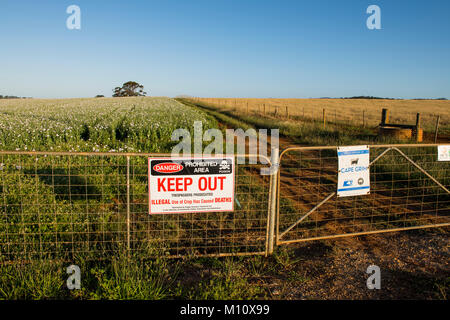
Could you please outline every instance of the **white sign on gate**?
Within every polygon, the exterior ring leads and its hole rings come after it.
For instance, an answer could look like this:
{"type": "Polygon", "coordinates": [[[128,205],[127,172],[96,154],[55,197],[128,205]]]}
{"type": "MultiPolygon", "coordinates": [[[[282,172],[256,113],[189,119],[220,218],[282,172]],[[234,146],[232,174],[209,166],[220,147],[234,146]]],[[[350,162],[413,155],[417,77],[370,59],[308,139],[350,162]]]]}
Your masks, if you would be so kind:
{"type": "Polygon", "coordinates": [[[337,196],[340,197],[362,195],[370,194],[370,172],[369,167],[370,161],[369,146],[349,146],[347,147],[338,147],[337,151],[338,153],[338,162],[339,170],[338,177],[337,196]]]}
{"type": "Polygon", "coordinates": [[[450,145],[439,145],[438,148],[438,161],[450,161],[450,145]]]}
{"type": "Polygon", "coordinates": [[[235,174],[234,157],[224,156],[216,156],[218,157],[198,158],[185,157],[175,158],[150,158],[148,163],[149,185],[149,214],[185,213],[198,212],[211,212],[234,211],[234,178],[235,174]]]}

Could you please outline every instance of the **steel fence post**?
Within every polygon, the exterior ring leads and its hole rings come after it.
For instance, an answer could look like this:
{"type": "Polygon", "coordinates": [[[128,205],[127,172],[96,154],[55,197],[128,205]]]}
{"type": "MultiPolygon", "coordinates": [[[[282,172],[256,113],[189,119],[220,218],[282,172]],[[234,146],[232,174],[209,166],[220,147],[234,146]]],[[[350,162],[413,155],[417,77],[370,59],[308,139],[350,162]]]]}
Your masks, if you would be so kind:
{"type": "Polygon", "coordinates": [[[127,156],[127,224],[127,249],[129,252],[130,248],[130,156],[127,156]]]}
{"type": "Polygon", "coordinates": [[[270,170],[270,188],[268,216],[268,235],[267,244],[266,255],[272,254],[274,249],[274,245],[275,223],[276,219],[277,189],[277,182],[279,166],[279,148],[272,148],[271,153],[271,162],[272,166],[270,170]]]}

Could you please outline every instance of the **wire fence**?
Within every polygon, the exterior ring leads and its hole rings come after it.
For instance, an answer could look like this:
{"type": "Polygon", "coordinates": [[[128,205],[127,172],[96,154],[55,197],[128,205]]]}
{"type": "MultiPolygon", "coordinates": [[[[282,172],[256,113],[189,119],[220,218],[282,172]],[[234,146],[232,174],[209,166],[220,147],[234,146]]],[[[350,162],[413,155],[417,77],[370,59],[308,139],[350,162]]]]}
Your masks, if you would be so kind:
{"type": "Polygon", "coordinates": [[[53,258],[70,259],[76,256],[96,257],[109,256],[123,250],[142,253],[149,256],[162,255],[173,257],[192,255],[221,255],[264,254],[266,249],[268,199],[270,186],[268,177],[259,175],[260,164],[248,164],[238,165],[235,176],[235,212],[148,215],[148,157],[159,157],[168,155],[140,154],[13,152],[0,152],[0,261],[42,258],[53,258]]]}
{"type": "Polygon", "coordinates": [[[370,146],[370,175],[371,183],[369,195],[349,197],[336,197],[336,191],[338,172],[338,160],[336,147],[291,148],[284,151],[280,158],[277,237],[277,244],[322,239],[430,227],[450,225],[450,162],[437,162],[436,146],[410,145],[386,145],[384,146],[370,146]]]}
{"type": "Polygon", "coordinates": [[[336,197],[338,166],[336,147],[309,147],[289,148],[280,153],[280,161],[272,157],[272,164],[280,166],[276,175],[260,175],[260,169],[270,167],[270,159],[265,159],[268,164],[248,164],[251,155],[246,155],[245,164],[237,164],[235,172],[235,208],[233,212],[188,213],[174,214],[149,214],[148,183],[148,158],[166,157],[166,154],[139,154],[0,151],[0,262],[36,259],[71,259],[76,256],[90,258],[109,257],[123,251],[154,257],[162,255],[172,257],[212,255],[216,256],[266,254],[272,253],[274,244],[278,244],[411,229],[450,226],[450,162],[437,162],[436,145],[370,145],[370,167],[371,191],[369,195],[340,198],[336,197]]]}
{"type": "Polygon", "coordinates": [[[421,113],[421,127],[428,132],[435,132],[437,120],[439,116],[439,134],[444,135],[450,134],[450,117],[447,112],[450,102],[446,101],[434,101],[412,100],[407,102],[391,100],[385,100],[381,101],[377,99],[361,101],[357,99],[314,99],[304,102],[300,99],[249,99],[241,98],[237,99],[227,98],[190,98],[191,101],[212,106],[218,109],[231,111],[249,115],[266,116],[284,119],[298,120],[304,122],[316,122],[341,126],[351,125],[372,128],[376,127],[380,124],[382,108],[391,108],[390,122],[394,124],[415,124],[417,111],[421,113]]]}

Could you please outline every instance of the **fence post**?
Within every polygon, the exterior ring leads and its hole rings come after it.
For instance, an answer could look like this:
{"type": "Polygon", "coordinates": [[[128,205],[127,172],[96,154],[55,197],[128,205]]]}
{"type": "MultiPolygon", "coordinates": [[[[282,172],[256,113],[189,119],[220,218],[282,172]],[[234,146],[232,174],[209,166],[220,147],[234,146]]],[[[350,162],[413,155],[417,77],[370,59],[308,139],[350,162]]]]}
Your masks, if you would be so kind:
{"type": "Polygon", "coordinates": [[[271,170],[270,183],[270,189],[268,215],[268,235],[266,249],[266,256],[273,253],[274,247],[274,243],[275,225],[276,217],[277,195],[277,181],[279,166],[279,148],[271,148],[271,162],[273,170],[271,170]]]}
{"type": "Polygon", "coordinates": [[[130,248],[130,156],[127,156],[127,249],[129,252],[130,248]]]}
{"type": "Polygon", "coordinates": [[[421,125],[420,124],[420,113],[417,113],[416,116],[416,126],[415,130],[416,137],[415,137],[417,142],[419,142],[419,133],[421,125]]]}
{"type": "Polygon", "coordinates": [[[323,126],[324,130],[326,126],[326,112],[324,107],[323,109],[323,126]]]}
{"type": "Polygon", "coordinates": [[[440,115],[437,116],[435,131],[435,134],[434,143],[437,143],[438,133],[440,119],[440,115]]]}
{"type": "Polygon", "coordinates": [[[381,124],[379,125],[384,126],[389,123],[389,110],[384,108],[382,110],[382,115],[381,124]]]}

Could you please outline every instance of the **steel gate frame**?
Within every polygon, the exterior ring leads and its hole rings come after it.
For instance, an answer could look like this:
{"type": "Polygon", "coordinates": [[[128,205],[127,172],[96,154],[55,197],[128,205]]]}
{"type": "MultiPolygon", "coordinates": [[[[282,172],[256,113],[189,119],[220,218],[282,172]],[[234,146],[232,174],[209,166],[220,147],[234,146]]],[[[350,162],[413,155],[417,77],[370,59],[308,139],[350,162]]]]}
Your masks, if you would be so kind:
{"type": "MultiPolygon", "coordinates": [[[[205,240],[202,246],[205,252],[201,251],[194,256],[211,257],[240,256],[259,255],[268,255],[269,245],[270,230],[273,226],[270,217],[271,207],[270,206],[272,195],[276,189],[274,186],[276,182],[272,176],[263,178],[260,182],[261,176],[259,170],[262,168],[269,168],[272,164],[271,159],[263,155],[253,154],[244,154],[242,155],[234,154],[235,159],[245,159],[245,164],[239,164],[237,160],[235,170],[236,180],[235,189],[239,187],[237,180],[240,177],[246,179],[241,181],[241,185],[249,190],[235,194],[247,197],[251,194],[256,186],[262,187],[261,191],[256,200],[251,196],[246,202],[242,202],[242,208],[240,211],[240,215],[237,219],[241,222],[230,222],[224,218],[223,223],[231,223],[232,228],[240,228],[242,231],[242,235],[238,237],[238,232],[232,234],[233,247],[223,247],[209,243],[216,238],[208,238],[208,244],[205,240]],[[251,232],[258,232],[258,242],[254,241],[250,243],[239,242],[240,237],[244,238],[247,237],[252,238],[251,232]],[[248,210],[253,212],[259,217],[249,218],[254,220],[247,221],[248,210]],[[237,170],[243,166],[251,171],[239,174],[237,170]],[[246,230],[234,224],[238,223],[247,224],[246,230]],[[255,162],[255,164],[250,163],[250,159],[261,160],[255,162]],[[259,208],[255,209],[255,201],[259,204],[259,208]],[[256,226],[252,225],[256,222],[256,226]]],[[[72,162],[81,161],[81,167],[78,163],[79,168],[84,170],[84,166],[88,167],[87,160],[91,157],[106,159],[120,159],[120,165],[123,169],[121,178],[124,182],[116,182],[124,189],[120,196],[123,196],[124,202],[120,204],[122,206],[118,214],[121,218],[121,230],[115,232],[121,234],[117,240],[114,240],[114,244],[120,244],[127,251],[132,252],[136,250],[133,245],[138,241],[136,237],[137,231],[132,229],[138,224],[145,228],[144,232],[138,231],[142,233],[155,231],[152,227],[152,217],[148,216],[147,209],[138,220],[137,213],[141,213],[138,205],[146,205],[141,203],[136,205],[133,200],[134,195],[135,169],[138,165],[132,161],[133,158],[166,157],[170,157],[171,153],[132,153],[92,152],[22,151],[4,151],[0,150],[0,162],[7,162],[5,159],[9,157],[17,158],[18,163],[23,167],[18,171],[17,176],[25,175],[20,170],[29,169],[36,182],[42,174],[39,172],[40,168],[37,161],[24,167],[23,166],[24,159],[28,161],[34,157],[45,158],[47,162],[53,166],[57,159],[67,157],[68,161],[67,165],[69,169],[67,177],[76,177],[78,173],[70,173],[70,168],[74,166],[70,159],[77,159],[72,162]]],[[[48,252],[41,252],[43,248],[28,252],[34,256],[45,256],[48,252]]],[[[171,255],[164,255],[168,258],[180,258],[187,255],[183,253],[171,255]]],[[[4,197],[0,195],[0,208],[6,208],[6,204],[3,203],[4,197]]],[[[0,178],[10,175],[10,173],[0,170],[0,178]]],[[[86,236],[90,232],[77,231],[79,236],[86,236]]],[[[208,156],[192,154],[187,157],[206,157],[208,156]]],[[[175,240],[163,236],[160,240],[174,241],[175,240]]],[[[206,214],[198,219],[203,221],[207,221],[206,214]]],[[[86,199],[92,194],[86,191],[86,199]]],[[[214,232],[214,229],[209,229],[205,232],[214,232]]],[[[0,183],[0,187],[4,190],[5,186],[0,183]]],[[[192,250],[197,251],[198,247],[193,247],[192,250]]],[[[179,248],[174,248],[177,253],[179,248]]],[[[78,253],[77,248],[73,253],[78,253]]],[[[9,241],[3,245],[9,245],[9,241]]],[[[69,180],[69,191],[70,189],[70,178],[69,180]]],[[[232,214],[237,214],[235,210],[232,214]]],[[[51,174],[53,177],[53,168],[51,174]]],[[[115,250],[110,252],[114,254],[115,250]]],[[[218,230],[223,227],[218,227],[218,230]]],[[[86,188],[88,184],[86,181],[86,188]]]]}
{"type": "MultiPolygon", "coordinates": [[[[283,150],[280,154],[278,163],[280,168],[277,173],[277,180],[276,184],[277,188],[276,205],[276,227],[274,241],[276,245],[328,239],[374,234],[409,230],[431,228],[450,226],[450,222],[446,223],[431,224],[418,226],[394,228],[373,231],[357,232],[338,234],[290,240],[282,240],[281,238],[324,204],[336,195],[336,191],[331,193],[295,222],[286,229],[280,233],[280,188],[282,161],[284,155],[291,151],[324,150],[337,150],[337,146],[323,146],[319,147],[289,147],[283,150]]],[[[385,144],[381,145],[367,145],[371,149],[387,148],[383,152],[370,162],[369,166],[371,166],[390,151],[394,151],[399,154],[443,190],[450,195],[450,191],[442,184],[400,150],[401,147],[437,147],[442,144],[385,144]]]]}

